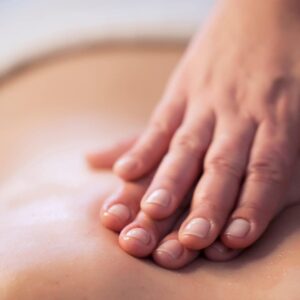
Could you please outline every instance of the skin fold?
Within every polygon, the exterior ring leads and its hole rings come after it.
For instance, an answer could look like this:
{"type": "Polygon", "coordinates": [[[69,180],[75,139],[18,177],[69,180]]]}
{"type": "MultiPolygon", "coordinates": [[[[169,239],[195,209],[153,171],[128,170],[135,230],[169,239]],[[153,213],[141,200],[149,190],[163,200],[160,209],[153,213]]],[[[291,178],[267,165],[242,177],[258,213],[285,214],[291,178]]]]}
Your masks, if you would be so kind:
{"type": "Polygon", "coordinates": [[[219,0],[211,15],[190,44],[169,79],[162,97],[149,120],[148,125],[133,145],[114,165],[114,172],[125,180],[137,180],[155,172],[151,183],[142,197],[135,202],[130,200],[108,199],[102,214],[118,216],[123,225],[120,235],[120,242],[125,251],[135,256],[148,255],[156,240],[161,240],[165,235],[161,226],[167,231],[181,213],[189,191],[194,190],[189,212],[179,226],[177,234],[181,244],[192,250],[200,250],[210,246],[217,238],[228,248],[245,249],[261,237],[274,218],[290,204],[286,196],[299,154],[300,108],[300,61],[299,52],[300,8],[299,1],[290,0],[286,1],[219,0]],[[165,226],[159,225],[165,219],[165,226]]]}
{"type": "MultiPolygon", "coordinates": [[[[181,53],[182,47],[145,47],[121,46],[87,51],[80,54],[71,54],[51,59],[30,68],[2,82],[0,89],[0,130],[2,141],[0,160],[1,164],[0,213],[0,298],[4,300],[22,299],[26,300],[49,299],[68,300],[93,299],[160,299],[164,300],[175,299],[268,299],[298,299],[299,291],[300,258],[299,254],[300,240],[300,206],[294,206],[281,214],[258,243],[232,261],[220,263],[208,261],[202,254],[189,266],[180,270],[170,271],[157,266],[151,259],[137,259],[124,252],[118,245],[118,236],[100,225],[99,212],[102,204],[115,190],[124,189],[124,184],[109,172],[92,170],[85,164],[84,153],[117,141],[126,134],[130,135],[142,126],[149,112],[162,89],[166,79],[181,53]],[[138,100],[145,93],[145,102],[136,108],[138,100]],[[128,115],[124,117],[124,109],[128,109],[128,115]],[[117,83],[121,89],[114,89],[117,83]]],[[[299,175],[293,177],[293,188],[286,196],[292,204],[300,200],[299,175]]],[[[114,154],[111,150],[106,153],[106,168],[110,166],[126,147],[126,142],[114,154]]],[[[141,187],[138,183],[125,184],[126,191],[133,188],[136,194],[141,187]]]]}

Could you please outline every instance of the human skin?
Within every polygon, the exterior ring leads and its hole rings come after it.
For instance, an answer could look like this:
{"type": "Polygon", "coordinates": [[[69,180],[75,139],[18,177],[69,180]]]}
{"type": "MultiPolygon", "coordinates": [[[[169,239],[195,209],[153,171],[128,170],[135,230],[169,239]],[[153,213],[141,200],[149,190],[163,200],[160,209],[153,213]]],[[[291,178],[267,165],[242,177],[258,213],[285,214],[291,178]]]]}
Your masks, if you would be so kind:
{"type": "MultiPolygon", "coordinates": [[[[1,164],[0,211],[0,300],[26,300],[53,299],[60,300],[103,299],[107,300],[130,299],[192,300],[196,299],[297,300],[299,294],[300,254],[300,206],[295,206],[280,215],[260,241],[232,261],[224,263],[215,263],[205,259],[201,256],[188,267],[178,271],[170,271],[159,267],[151,261],[133,258],[119,248],[117,235],[101,226],[98,214],[102,201],[120,186],[120,181],[108,172],[93,171],[85,164],[83,153],[118,139],[126,133],[130,134],[142,125],[162,88],[166,78],[181,53],[181,47],[124,47],[118,46],[59,57],[34,66],[4,81],[0,88],[0,131],[1,137],[0,160],[1,164]],[[138,107],[137,100],[146,92],[145,103],[138,107]],[[133,113],[124,117],[124,108],[133,113]],[[116,82],[121,89],[115,89],[116,82]],[[108,113],[107,108],[108,100],[110,104],[108,113]]],[[[286,197],[296,203],[300,193],[299,175],[294,177],[294,190],[286,197]]],[[[113,160],[106,158],[108,168],[113,160]]]]}
{"type": "MultiPolygon", "coordinates": [[[[198,250],[207,247],[219,237],[228,248],[242,249],[252,245],[263,233],[277,214],[289,205],[285,195],[292,177],[299,152],[300,108],[300,59],[299,54],[300,6],[299,1],[282,1],[225,0],[218,1],[215,9],[205,25],[193,40],[171,77],[161,101],[155,110],[146,129],[134,145],[114,166],[115,173],[126,180],[135,180],[156,170],[153,180],[139,203],[145,216],[144,222],[136,208],[138,203],[122,201],[122,209],[118,210],[119,218],[124,224],[120,235],[124,249],[133,255],[141,256],[146,247],[153,229],[147,225],[149,217],[154,221],[172,219],[178,213],[188,191],[195,186],[190,212],[181,225],[178,233],[180,242],[190,249],[198,250]],[[136,241],[140,239],[140,246],[130,248],[133,234],[136,241]],[[136,226],[148,229],[136,232],[136,226]]],[[[117,210],[112,206],[119,203],[117,198],[115,202],[107,202],[107,211],[101,213],[110,214],[109,210],[117,210]]]]}

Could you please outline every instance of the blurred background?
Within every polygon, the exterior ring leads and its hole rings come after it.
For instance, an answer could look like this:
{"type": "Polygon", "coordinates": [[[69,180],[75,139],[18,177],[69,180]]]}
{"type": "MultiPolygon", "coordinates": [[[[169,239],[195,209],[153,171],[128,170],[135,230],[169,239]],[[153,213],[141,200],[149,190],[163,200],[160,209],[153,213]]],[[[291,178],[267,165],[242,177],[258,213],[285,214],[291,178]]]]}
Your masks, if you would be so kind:
{"type": "Polygon", "coordinates": [[[89,178],[83,154],[92,149],[97,149],[112,140],[116,140],[143,127],[149,111],[159,98],[165,82],[181,53],[182,45],[177,49],[170,48],[164,52],[152,48],[140,50],[124,49],[119,52],[113,47],[106,51],[85,51],[83,55],[76,56],[76,51],[64,54],[64,50],[114,42],[142,43],[155,41],[157,46],[161,42],[179,41],[187,42],[204,19],[213,3],[212,0],[32,0],[0,0],[0,102],[0,135],[1,139],[0,158],[0,199],[22,201],[24,194],[28,193],[35,199],[51,196],[56,188],[67,189],[79,186],[82,180],[89,178]],[[49,60],[32,66],[30,62],[57,53],[60,59],[49,60]],[[24,65],[30,67],[23,72],[14,72],[24,65]],[[124,114],[124,106],[118,104],[125,99],[126,110],[124,114]],[[13,72],[11,77],[4,78],[9,72],[13,72]]]}
{"type": "Polygon", "coordinates": [[[213,4],[213,0],[117,0],[0,0],[0,36],[1,40],[0,55],[0,76],[8,72],[14,68],[37,57],[56,51],[72,47],[89,44],[124,40],[128,41],[155,40],[187,40],[195,31],[198,26],[204,19],[213,4]]]}

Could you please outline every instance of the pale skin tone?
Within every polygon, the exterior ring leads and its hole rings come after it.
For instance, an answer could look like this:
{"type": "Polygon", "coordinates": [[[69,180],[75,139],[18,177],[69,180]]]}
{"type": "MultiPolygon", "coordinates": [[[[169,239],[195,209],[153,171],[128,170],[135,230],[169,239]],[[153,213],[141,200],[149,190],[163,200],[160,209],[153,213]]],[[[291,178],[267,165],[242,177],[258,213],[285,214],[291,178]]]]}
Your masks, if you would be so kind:
{"type": "MultiPolygon", "coordinates": [[[[130,128],[139,128],[139,117],[146,118],[152,99],[158,97],[166,78],[180,55],[181,49],[154,47],[119,47],[90,49],[79,54],[69,53],[26,69],[0,85],[0,132],[2,144],[0,148],[0,236],[0,300],[35,300],[130,299],[195,300],[210,299],[251,300],[298,299],[299,287],[300,205],[290,207],[278,217],[261,240],[234,260],[221,263],[209,262],[204,256],[212,260],[230,260],[231,251],[220,251],[220,247],[211,247],[199,253],[193,263],[181,270],[171,271],[156,266],[149,260],[136,259],[128,255],[118,247],[117,235],[100,225],[98,212],[104,200],[117,189],[133,197],[147,188],[147,178],[134,182],[122,182],[107,172],[92,171],[86,165],[82,155],[89,149],[99,147],[120,137],[120,132],[130,134],[130,128]],[[131,111],[139,104],[137,100],[145,93],[148,97],[140,106],[137,114],[131,111]],[[121,79],[124,90],[115,90],[116,79],[121,79]],[[123,110],[131,108],[127,118],[122,120],[123,110]],[[107,118],[107,100],[110,104],[110,111],[107,118]],[[138,83],[140,90],[133,88],[138,83]]],[[[93,163],[95,167],[109,168],[131,142],[129,141],[101,153],[93,163]]],[[[300,203],[300,166],[298,162],[297,171],[283,200],[290,203],[300,203]]],[[[153,257],[158,265],[176,269],[176,264],[158,255],[153,251],[153,257]]],[[[193,259],[190,252],[184,249],[186,258],[193,259]]],[[[176,263],[187,263],[182,256],[176,263]]]]}
{"type": "MultiPolygon", "coordinates": [[[[133,239],[125,239],[120,236],[119,241],[122,248],[129,253],[134,252],[136,257],[143,257],[151,255],[156,263],[163,267],[171,269],[177,269],[187,265],[196,259],[199,255],[199,251],[188,249],[181,244],[178,239],[178,232],[179,226],[182,220],[187,214],[185,206],[179,210],[177,214],[160,221],[154,221],[141,211],[136,218],[135,227],[140,221],[144,225],[142,229],[148,229],[151,235],[151,242],[143,247],[133,239]]],[[[117,192],[111,195],[102,206],[101,221],[108,228],[119,233],[122,229],[124,225],[114,213],[106,214],[107,206],[110,207],[112,203],[116,203],[116,200],[120,204],[130,201],[136,204],[149,187],[153,176],[150,175],[135,182],[128,182],[124,181],[119,187],[117,192]]],[[[91,167],[96,170],[106,169],[110,169],[118,158],[132,145],[135,139],[130,139],[108,148],[94,155],[88,156],[88,161],[91,167]]],[[[203,254],[209,259],[215,261],[227,261],[237,256],[242,251],[227,248],[221,241],[216,241],[204,250],[203,254]]],[[[138,205],[134,209],[138,211],[138,205]]]]}
{"type": "MultiPolygon", "coordinates": [[[[153,114],[147,128],[114,165],[114,172],[125,180],[132,181],[151,176],[148,187],[133,197],[123,198],[117,193],[105,202],[101,215],[104,225],[120,232],[120,243],[123,249],[132,255],[140,257],[149,255],[154,249],[154,244],[162,240],[178,220],[183,207],[189,206],[189,212],[180,223],[175,237],[185,249],[198,251],[212,245],[218,238],[227,248],[242,249],[250,246],[263,234],[277,214],[289,205],[285,197],[299,152],[300,108],[300,61],[299,57],[300,5],[297,1],[277,1],[224,0],[218,2],[210,18],[191,43],[170,79],[162,99],[153,114]],[[187,193],[192,190],[191,201],[187,200],[187,193]]],[[[178,253],[175,245],[169,245],[169,253],[178,253]]]]}
{"type": "MultiPolygon", "coordinates": [[[[179,269],[193,262],[199,255],[199,251],[187,248],[183,245],[179,239],[179,231],[180,225],[187,214],[187,207],[182,207],[175,216],[172,216],[163,220],[153,221],[142,210],[138,213],[136,220],[133,226],[136,228],[142,228],[148,230],[151,236],[151,242],[145,245],[141,245],[135,238],[128,239],[121,234],[119,238],[119,244],[125,251],[137,257],[145,257],[151,255],[156,263],[164,268],[173,269],[179,269]]],[[[130,201],[136,203],[142,196],[150,185],[153,175],[150,175],[134,182],[129,182],[123,181],[118,190],[109,196],[104,202],[101,207],[101,221],[104,226],[116,232],[120,232],[124,226],[115,211],[107,212],[107,208],[116,203],[123,205],[124,202],[130,201]]],[[[115,144],[97,153],[88,156],[88,162],[91,168],[96,170],[111,169],[116,160],[126,151],[132,146],[136,139],[131,138],[120,143],[115,144]]],[[[222,262],[230,260],[238,256],[243,250],[228,248],[222,240],[216,240],[201,252],[209,260],[222,262]]],[[[286,208],[300,203],[298,196],[299,188],[296,182],[300,168],[295,171],[294,177],[290,182],[289,189],[287,193],[286,208]]],[[[297,164],[299,167],[299,158],[297,164]]]]}

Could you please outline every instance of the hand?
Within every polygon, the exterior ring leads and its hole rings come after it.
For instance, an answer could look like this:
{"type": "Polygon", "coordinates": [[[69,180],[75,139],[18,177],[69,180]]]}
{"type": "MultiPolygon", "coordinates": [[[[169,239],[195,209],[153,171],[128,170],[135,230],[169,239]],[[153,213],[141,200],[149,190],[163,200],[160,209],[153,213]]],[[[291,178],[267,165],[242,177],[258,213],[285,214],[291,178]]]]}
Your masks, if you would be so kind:
{"type": "MultiPolygon", "coordinates": [[[[141,201],[141,210],[152,220],[164,220],[178,214],[186,198],[187,193],[196,185],[192,200],[190,212],[179,228],[178,238],[183,245],[189,249],[198,250],[208,247],[220,236],[224,244],[230,248],[242,249],[251,245],[261,236],[275,216],[289,204],[286,195],[289,183],[292,177],[299,151],[300,113],[300,56],[299,52],[300,38],[299,34],[300,26],[299,10],[295,9],[296,1],[241,1],[227,0],[218,5],[204,28],[194,39],[172,76],[162,100],[155,111],[146,130],[129,151],[118,160],[114,167],[115,173],[127,180],[137,180],[156,170],[151,183],[141,201]]],[[[130,211],[134,203],[128,202],[123,205],[130,211]]],[[[124,231],[136,224],[134,220],[127,226],[124,231]]]]}
{"type": "MultiPolygon", "coordinates": [[[[151,255],[156,263],[161,266],[170,269],[177,269],[183,267],[192,262],[199,256],[199,251],[192,250],[188,249],[181,244],[178,239],[178,230],[187,212],[184,207],[180,210],[179,214],[173,215],[163,221],[155,220],[151,220],[142,211],[137,214],[139,207],[139,202],[149,186],[153,175],[149,175],[135,182],[129,182],[123,181],[117,190],[105,200],[100,213],[102,224],[107,228],[119,233],[131,219],[135,215],[135,223],[132,223],[133,228],[138,228],[139,231],[147,229],[151,241],[146,244],[140,244],[133,238],[127,239],[127,233],[131,230],[128,226],[126,231],[123,230],[119,238],[119,244],[126,252],[134,256],[143,257],[151,255]],[[130,203],[130,215],[128,215],[124,205],[130,203]]],[[[101,169],[111,169],[114,163],[125,151],[132,146],[136,138],[130,138],[114,144],[109,147],[87,156],[87,160],[91,168],[96,170],[101,169]]],[[[203,255],[210,260],[215,261],[227,261],[232,259],[239,255],[241,251],[227,248],[221,241],[216,241],[203,251],[203,255]]]]}

